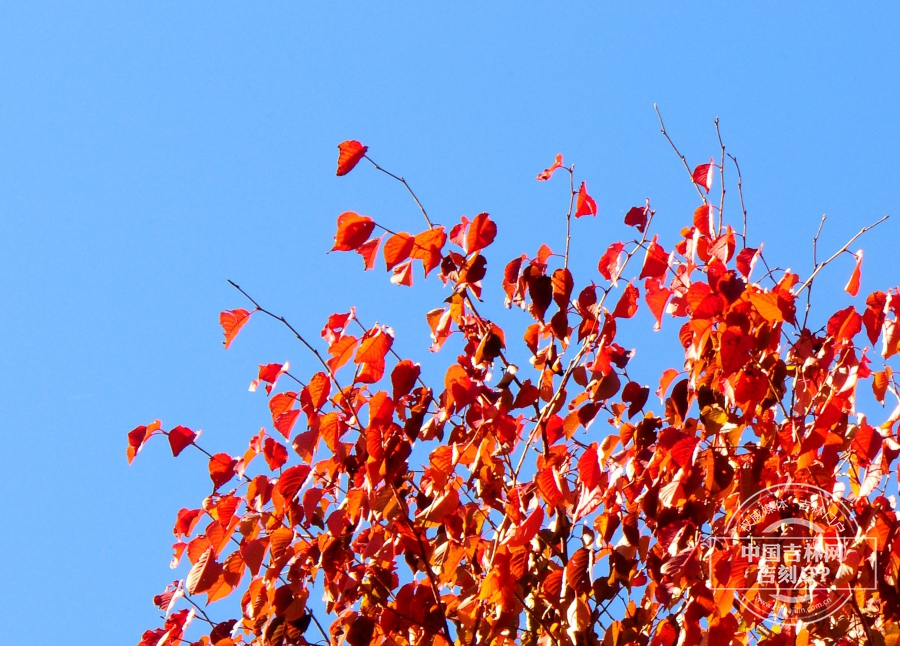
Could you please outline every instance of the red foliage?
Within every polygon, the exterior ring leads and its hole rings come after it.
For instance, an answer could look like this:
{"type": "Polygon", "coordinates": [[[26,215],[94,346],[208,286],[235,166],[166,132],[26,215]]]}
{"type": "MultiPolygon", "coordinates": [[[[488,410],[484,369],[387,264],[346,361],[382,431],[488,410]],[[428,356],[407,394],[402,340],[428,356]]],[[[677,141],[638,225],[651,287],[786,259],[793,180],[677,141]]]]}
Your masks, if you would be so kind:
{"type": "MultiPolygon", "coordinates": [[[[351,646],[482,644],[649,646],[859,642],[876,633],[886,644],[896,641],[900,611],[900,524],[883,484],[900,452],[897,435],[900,407],[876,427],[858,410],[857,389],[867,378],[879,403],[898,391],[891,366],[870,369],[864,343],[881,343],[885,362],[900,350],[900,290],[881,292],[812,323],[804,295],[828,260],[806,279],[776,268],[751,281],[763,244],[752,248],[708,201],[715,163],[689,173],[704,200],[666,251],[654,232],[651,205],[629,208],[624,220],[640,238],[597,242],[598,274],[575,278],[568,258],[543,245],[533,259],[522,253],[489,280],[485,249],[495,241],[499,225],[484,212],[446,229],[434,224],[413,194],[429,228],[417,234],[389,232],[383,246],[374,219],[347,211],[338,217],[333,251],[357,251],[371,270],[380,249],[393,283],[412,286],[414,261],[421,261],[425,276],[435,271],[449,294],[426,313],[435,352],[450,344],[449,366],[423,366],[395,352],[393,329],[359,322],[354,311],[329,316],[317,348],[285,320],[254,304],[254,309],[286,325],[318,362],[314,374],[294,377],[286,364],[262,364],[251,388],[264,383],[272,426],[254,435],[242,457],[207,453],[212,490],[198,508],[177,512],[173,566],[186,554],[190,571],[153,599],[166,616],[163,627],[143,633],[140,645],[182,644],[189,624],[207,623],[194,645],[347,643],[351,646]],[[758,569],[737,551],[716,551],[708,539],[725,531],[749,496],[787,483],[814,486],[836,500],[846,486],[859,530],[840,564],[836,585],[854,601],[819,621],[768,630],[737,594],[765,598],[758,569]],[[684,363],[642,384],[619,329],[652,320],[658,332],[665,316],[684,363]],[[506,307],[521,309],[529,325],[520,341],[480,314],[482,294],[501,286],[506,307]],[[207,604],[231,595],[240,596],[239,617],[218,623],[183,600],[205,592],[207,604]],[[294,390],[275,392],[282,374],[293,380],[294,390]],[[641,311],[641,285],[650,319],[641,311]]],[[[128,432],[129,464],[153,435],[166,434],[175,456],[197,443],[199,434],[180,425],[165,433],[158,421],[128,432]]],[[[546,181],[561,167],[571,174],[569,216],[597,215],[597,204],[559,156],[537,179],[546,181]]],[[[227,349],[252,313],[237,308],[220,314],[227,349]]],[[[368,150],[357,141],[341,143],[337,175],[349,173],[368,150]]],[[[845,291],[858,295],[861,250],[845,291]]]]}

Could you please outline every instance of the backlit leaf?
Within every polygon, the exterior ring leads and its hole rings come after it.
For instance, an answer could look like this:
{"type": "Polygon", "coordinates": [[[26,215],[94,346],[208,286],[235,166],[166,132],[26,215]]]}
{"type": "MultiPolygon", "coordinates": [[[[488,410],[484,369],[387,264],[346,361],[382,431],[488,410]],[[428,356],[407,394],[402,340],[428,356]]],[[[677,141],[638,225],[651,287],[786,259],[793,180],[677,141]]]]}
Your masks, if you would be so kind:
{"type": "Polygon", "coordinates": [[[586,186],[585,182],[582,182],[576,198],[576,207],[575,216],[576,218],[588,215],[597,216],[597,206],[595,201],[587,192],[586,186]]]}
{"type": "Polygon", "coordinates": [[[350,172],[366,154],[368,147],[355,140],[347,140],[338,145],[339,155],[336,175],[343,176],[350,172]]]}
{"type": "Polygon", "coordinates": [[[229,311],[224,311],[220,313],[220,324],[223,329],[225,337],[224,345],[227,350],[230,345],[241,329],[249,320],[251,313],[244,309],[236,309],[229,311]]]}
{"type": "Polygon", "coordinates": [[[467,252],[470,254],[485,248],[492,243],[497,233],[497,226],[489,217],[487,213],[481,213],[474,218],[469,226],[467,237],[467,252]]]}
{"type": "Polygon", "coordinates": [[[350,251],[355,250],[368,240],[375,227],[375,222],[367,216],[361,216],[354,212],[347,211],[341,214],[337,220],[337,231],[335,237],[335,243],[331,251],[350,251]]]}
{"type": "Polygon", "coordinates": [[[563,167],[563,158],[562,154],[557,154],[554,163],[549,167],[540,173],[538,175],[536,179],[539,181],[545,181],[550,179],[555,171],[559,168],[563,167]]]}

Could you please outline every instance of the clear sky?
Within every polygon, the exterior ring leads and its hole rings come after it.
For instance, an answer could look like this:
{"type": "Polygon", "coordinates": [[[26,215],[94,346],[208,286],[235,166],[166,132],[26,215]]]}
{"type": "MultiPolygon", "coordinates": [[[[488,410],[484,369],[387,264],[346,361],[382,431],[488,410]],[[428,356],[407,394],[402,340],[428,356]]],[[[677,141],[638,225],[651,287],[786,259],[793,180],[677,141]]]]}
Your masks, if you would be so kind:
{"type": "MultiPolygon", "coordinates": [[[[695,3],[390,3],[215,2],[4,3],[0,15],[0,299],[6,312],[0,319],[0,446],[4,527],[0,533],[0,611],[3,641],[12,644],[129,644],[158,620],[150,599],[178,575],[167,568],[176,510],[196,506],[210,490],[203,457],[187,452],[175,461],[164,441],[150,444],[130,468],[125,461],[126,431],[155,419],[203,430],[203,444],[214,451],[242,452],[249,436],[269,421],[264,393],[246,392],[258,364],[289,359],[300,374],[313,368],[308,356],[271,322],[254,321],[226,353],[217,320],[218,311],[246,305],[225,279],[234,280],[314,338],[328,314],[356,305],[363,321],[393,325],[402,354],[428,361],[425,313],[444,297],[434,278],[412,290],[392,286],[382,268],[364,275],[356,255],[329,254],[337,214],[351,208],[408,232],[421,230],[420,215],[400,186],[366,166],[335,178],[336,144],[348,138],[362,140],[380,165],[406,176],[438,223],[488,210],[501,234],[489,257],[486,298],[499,303],[500,267],[521,252],[533,254],[542,242],[562,248],[566,182],[536,183],[533,177],[562,151],[597,199],[601,216],[577,221],[575,247],[587,277],[613,236],[625,235],[621,215],[650,196],[664,236],[685,225],[698,199],[659,129],[652,105],[658,102],[672,135],[693,165],[719,153],[712,121],[719,116],[727,147],[741,162],[752,244],[764,240],[769,261],[809,273],[811,238],[823,213],[830,215],[820,248],[833,251],[863,225],[898,210],[900,69],[897,58],[900,11],[895,3],[695,3]]],[[[864,239],[863,294],[900,283],[896,258],[900,219],[893,219],[864,239]]],[[[633,343],[651,357],[673,342],[674,324],[666,320],[659,335],[637,330],[633,343]]],[[[851,299],[839,291],[852,269],[849,257],[830,269],[825,281],[837,290],[822,303],[836,308],[851,299]]]]}

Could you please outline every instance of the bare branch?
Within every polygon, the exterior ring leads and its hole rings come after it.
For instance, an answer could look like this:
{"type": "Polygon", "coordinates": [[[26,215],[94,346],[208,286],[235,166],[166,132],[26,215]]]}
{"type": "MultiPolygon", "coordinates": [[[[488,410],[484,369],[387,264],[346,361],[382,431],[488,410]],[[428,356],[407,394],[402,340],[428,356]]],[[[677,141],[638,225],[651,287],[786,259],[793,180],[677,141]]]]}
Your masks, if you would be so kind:
{"type": "Polygon", "coordinates": [[[657,104],[654,103],[654,107],[660,123],[661,128],[661,132],[665,137],[675,152],[681,160],[686,169],[691,181],[691,183],[695,188],[704,204],[708,204],[708,200],[699,187],[693,180],[693,172],[688,164],[684,155],[682,155],[668,134],[659,110],[657,104]]]}
{"type": "Polygon", "coordinates": [[[813,280],[822,269],[834,260],[841,254],[847,251],[850,245],[863,234],[885,221],[890,217],[886,215],[877,221],[864,227],[848,241],[845,245],[826,260],[816,266],[812,274],[795,293],[798,294],[811,285],[813,280]]]}
{"type": "Polygon", "coordinates": [[[405,179],[405,178],[396,175],[379,166],[376,162],[366,155],[365,158],[378,170],[403,184],[415,201],[430,228],[435,228],[422,204],[405,179]]]}
{"type": "Polygon", "coordinates": [[[747,211],[745,206],[742,188],[742,176],[738,162],[735,156],[728,154],[728,156],[733,162],[736,168],[738,179],[737,183],[739,196],[743,217],[743,231],[742,235],[743,245],[742,249],[747,247],[747,211]]]}
{"type": "Polygon", "coordinates": [[[724,211],[726,188],[724,174],[724,166],[726,153],[719,126],[719,120],[717,116],[714,123],[721,150],[721,161],[719,166],[720,174],[720,181],[721,187],[719,213],[719,233],[722,230],[724,218],[724,211]]]}

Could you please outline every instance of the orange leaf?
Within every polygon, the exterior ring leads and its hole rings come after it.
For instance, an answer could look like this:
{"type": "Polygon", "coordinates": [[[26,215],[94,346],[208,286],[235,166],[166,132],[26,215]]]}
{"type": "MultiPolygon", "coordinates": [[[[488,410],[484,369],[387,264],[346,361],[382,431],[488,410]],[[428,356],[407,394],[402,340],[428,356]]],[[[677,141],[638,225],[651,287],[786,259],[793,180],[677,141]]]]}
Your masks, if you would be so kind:
{"type": "Polygon", "coordinates": [[[414,246],[414,237],[407,233],[401,232],[390,237],[384,245],[383,253],[386,264],[386,269],[391,270],[398,264],[409,258],[410,254],[413,250],[414,246]]]}
{"type": "Polygon", "coordinates": [[[709,205],[705,204],[696,209],[693,216],[694,225],[702,235],[708,238],[712,238],[712,227],[710,215],[710,209],[709,205]]]}
{"type": "Polygon", "coordinates": [[[224,332],[225,338],[224,345],[227,350],[240,330],[246,323],[249,319],[251,313],[244,309],[236,309],[234,310],[221,312],[219,320],[224,332]]]}
{"type": "Polygon", "coordinates": [[[586,187],[586,183],[582,181],[576,200],[576,209],[575,216],[576,218],[588,215],[597,216],[597,206],[595,201],[587,192],[586,187]]]}
{"type": "Polygon", "coordinates": [[[352,211],[348,211],[341,214],[337,220],[337,231],[335,237],[335,244],[331,251],[349,251],[354,250],[361,246],[368,239],[375,227],[375,222],[367,216],[361,216],[352,211]]]}
{"type": "Polygon", "coordinates": [[[278,416],[292,408],[297,400],[297,393],[288,391],[287,392],[279,393],[273,396],[269,402],[269,406],[272,416],[273,424],[278,417],[278,416]]]}
{"type": "Polygon", "coordinates": [[[844,290],[852,296],[857,296],[860,286],[861,270],[861,266],[863,258],[863,250],[860,250],[854,254],[853,254],[856,260],[856,264],[849,280],[844,290]]]}
{"type": "Polygon", "coordinates": [[[546,467],[536,474],[537,485],[541,495],[547,503],[549,507],[554,508],[562,501],[563,496],[560,490],[555,477],[553,467],[546,467]]]}
{"type": "Polygon", "coordinates": [[[408,260],[394,268],[391,282],[395,284],[411,287],[413,284],[412,260],[408,260]]]}
{"type": "Polygon", "coordinates": [[[775,323],[784,321],[784,317],[782,312],[778,305],[778,297],[775,293],[753,292],[749,297],[751,302],[759,314],[766,320],[770,322],[775,323]]]}
{"type": "Polygon", "coordinates": [[[383,328],[379,326],[374,326],[365,333],[357,351],[354,361],[357,364],[376,362],[383,362],[386,355],[390,349],[393,341],[393,335],[388,332],[389,328],[383,328]]]}
{"type": "Polygon", "coordinates": [[[491,221],[487,213],[479,213],[473,220],[469,227],[467,238],[467,253],[471,254],[488,246],[492,243],[497,233],[497,227],[495,223],[491,221]]]}
{"type": "Polygon", "coordinates": [[[287,439],[289,439],[293,427],[300,413],[300,410],[294,409],[279,414],[273,423],[274,428],[279,432],[287,439]]]}
{"type": "Polygon", "coordinates": [[[312,411],[318,412],[327,401],[331,388],[331,384],[329,376],[322,372],[318,372],[312,377],[304,390],[301,394],[301,406],[307,402],[307,398],[312,411]]]}
{"type": "Polygon", "coordinates": [[[202,593],[209,589],[215,583],[222,571],[222,567],[215,559],[212,547],[208,547],[203,553],[193,566],[189,572],[186,579],[186,588],[188,593],[192,595],[202,593]]]}
{"type": "Polygon", "coordinates": [[[340,338],[330,345],[329,352],[333,357],[326,362],[333,374],[335,372],[349,360],[355,350],[358,340],[351,335],[347,335],[340,338]]]}
{"type": "Polygon", "coordinates": [[[339,153],[337,172],[337,176],[341,176],[345,175],[353,169],[366,154],[368,147],[355,140],[348,140],[338,145],[339,153]]]}
{"type": "Polygon", "coordinates": [[[442,257],[442,250],[447,240],[447,236],[442,225],[416,235],[414,239],[414,248],[410,254],[410,258],[422,260],[426,277],[432,269],[440,264],[442,257]]]}
{"type": "Polygon", "coordinates": [[[365,270],[369,270],[373,269],[378,249],[383,237],[373,238],[360,245],[356,250],[358,254],[362,256],[365,266],[365,270]]]}
{"type": "Polygon", "coordinates": [[[556,170],[563,167],[563,158],[562,154],[557,154],[554,163],[550,167],[539,173],[537,177],[537,181],[544,181],[549,180],[555,171],[556,170]]]}

